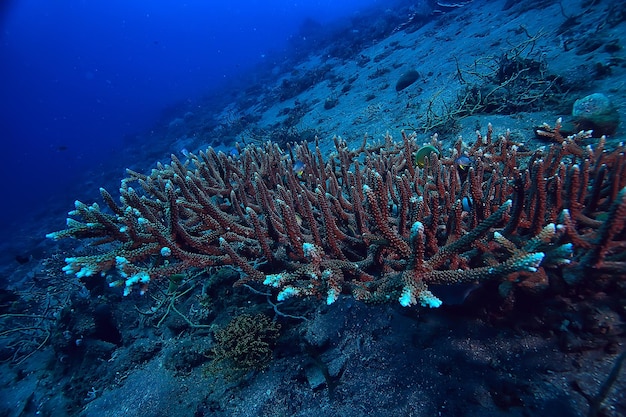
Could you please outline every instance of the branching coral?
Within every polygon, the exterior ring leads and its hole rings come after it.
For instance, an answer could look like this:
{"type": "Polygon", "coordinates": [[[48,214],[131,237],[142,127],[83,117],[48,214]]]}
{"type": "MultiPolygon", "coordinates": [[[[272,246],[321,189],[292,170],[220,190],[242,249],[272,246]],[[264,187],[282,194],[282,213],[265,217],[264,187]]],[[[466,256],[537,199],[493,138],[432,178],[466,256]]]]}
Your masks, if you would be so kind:
{"type": "Polygon", "coordinates": [[[130,170],[120,189],[120,205],[105,189],[100,189],[108,210],[78,202],[64,230],[47,235],[55,239],[67,237],[86,239],[102,249],[99,254],[67,258],[64,270],[81,278],[113,272],[112,285],[124,285],[125,293],[189,269],[230,265],[242,273],[238,284],[259,282],[277,288],[279,300],[294,296],[316,296],[332,303],[343,293],[371,303],[395,300],[406,306],[418,303],[436,308],[441,303],[427,285],[480,281],[488,279],[545,280],[546,270],[561,267],[623,275],[626,271],[624,213],[626,209],[626,160],[623,146],[608,152],[602,138],[596,149],[579,147],[575,138],[561,138],[548,148],[527,152],[507,134],[495,139],[491,127],[484,138],[480,133],[471,147],[460,140],[446,151],[435,134],[430,143],[441,154],[431,153],[420,168],[412,163],[418,148],[414,136],[403,134],[400,143],[387,136],[385,143],[349,149],[341,138],[335,138],[335,152],[325,159],[319,146],[296,145],[284,151],[272,143],[240,149],[239,156],[228,156],[212,149],[191,155],[183,162],[173,155],[171,164],[160,165],[147,176],[130,170]]]}

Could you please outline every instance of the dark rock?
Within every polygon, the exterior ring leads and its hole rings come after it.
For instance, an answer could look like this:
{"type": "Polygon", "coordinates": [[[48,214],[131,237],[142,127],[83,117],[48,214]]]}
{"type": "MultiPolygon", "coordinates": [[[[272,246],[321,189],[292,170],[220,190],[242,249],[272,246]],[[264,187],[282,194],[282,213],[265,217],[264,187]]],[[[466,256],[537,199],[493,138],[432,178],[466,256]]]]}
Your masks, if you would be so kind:
{"type": "Polygon", "coordinates": [[[399,79],[396,84],[396,91],[401,91],[408,87],[414,83],[420,78],[420,74],[415,70],[409,70],[402,75],[399,79]]]}

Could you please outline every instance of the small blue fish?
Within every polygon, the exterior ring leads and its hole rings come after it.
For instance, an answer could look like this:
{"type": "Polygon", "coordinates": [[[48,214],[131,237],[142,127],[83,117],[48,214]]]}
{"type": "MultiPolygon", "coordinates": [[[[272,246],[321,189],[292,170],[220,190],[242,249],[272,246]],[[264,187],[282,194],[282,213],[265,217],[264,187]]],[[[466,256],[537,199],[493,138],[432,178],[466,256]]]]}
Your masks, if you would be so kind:
{"type": "Polygon", "coordinates": [[[293,167],[293,171],[299,179],[300,178],[301,178],[303,174],[306,167],[306,164],[299,160],[298,160],[294,163],[293,167]]]}
{"type": "Polygon", "coordinates": [[[465,170],[473,164],[474,160],[466,155],[462,155],[458,157],[457,157],[454,162],[457,167],[462,170],[465,170]]]}
{"type": "Polygon", "coordinates": [[[228,153],[228,154],[230,157],[237,158],[235,157],[239,156],[239,152],[237,148],[235,147],[231,147],[228,153]]]}
{"type": "Polygon", "coordinates": [[[466,196],[462,198],[461,202],[463,211],[468,212],[470,212],[472,209],[473,205],[473,201],[471,197],[466,196]]]}
{"type": "Polygon", "coordinates": [[[189,152],[186,148],[184,148],[180,151],[182,155],[188,158],[190,153],[189,152]]]}

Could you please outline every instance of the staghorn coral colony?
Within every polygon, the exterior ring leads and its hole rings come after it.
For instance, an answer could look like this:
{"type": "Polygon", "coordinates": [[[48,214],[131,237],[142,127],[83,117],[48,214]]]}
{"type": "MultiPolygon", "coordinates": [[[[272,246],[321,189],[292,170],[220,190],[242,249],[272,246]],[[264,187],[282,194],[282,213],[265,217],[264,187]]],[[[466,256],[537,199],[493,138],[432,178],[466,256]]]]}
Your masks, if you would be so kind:
{"type": "Polygon", "coordinates": [[[71,237],[87,241],[99,250],[94,254],[66,258],[65,272],[86,280],[95,275],[107,276],[111,286],[122,286],[126,295],[138,287],[145,292],[151,282],[168,280],[173,274],[227,265],[241,272],[237,284],[265,285],[275,289],[279,302],[292,296],[317,297],[332,304],[342,293],[367,302],[399,302],[402,306],[419,305],[438,308],[442,301],[429,289],[429,285],[494,280],[532,290],[544,288],[552,274],[572,283],[593,275],[623,279],[626,273],[626,148],[605,149],[605,138],[596,139],[594,147],[581,145],[591,137],[591,131],[563,138],[559,121],[553,129],[547,126],[539,133],[554,142],[545,148],[530,151],[507,134],[495,138],[491,126],[470,145],[458,140],[451,149],[444,149],[436,134],[428,145],[437,148],[416,167],[415,155],[418,150],[414,135],[402,134],[402,141],[395,141],[388,135],[384,143],[368,145],[366,139],[358,149],[349,149],[341,138],[335,138],[335,151],[325,159],[318,145],[297,144],[283,151],[274,143],[242,147],[237,155],[226,155],[211,148],[180,161],[174,154],[169,165],[158,164],[148,176],[128,169],[128,177],[122,181],[119,204],[105,189],[100,190],[107,208],[77,201],[64,230],[48,234],[53,240],[71,237]]]}

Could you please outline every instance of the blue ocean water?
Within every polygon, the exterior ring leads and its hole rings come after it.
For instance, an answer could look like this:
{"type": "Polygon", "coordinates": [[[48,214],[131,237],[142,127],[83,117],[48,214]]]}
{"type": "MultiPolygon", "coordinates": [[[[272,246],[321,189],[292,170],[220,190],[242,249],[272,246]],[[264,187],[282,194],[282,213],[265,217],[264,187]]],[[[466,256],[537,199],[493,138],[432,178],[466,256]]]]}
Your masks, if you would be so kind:
{"type": "Polygon", "coordinates": [[[267,60],[280,60],[307,22],[325,25],[357,14],[364,8],[375,4],[377,0],[321,1],[255,0],[228,2],[192,0],[183,2],[110,0],[59,2],[39,0],[5,1],[1,4],[0,61],[1,93],[0,132],[4,157],[0,169],[0,193],[7,204],[0,205],[0,228],[6,230],[32,221],[35,214],[46,216],[46,206],[63,198],[69,201],[64,191],[101,171],[103,164],[125,153],[124,138],[150,129],[165,109],[180,105],[189,105],[267,60]]]}
{"type": "Polygon", "coordinates": [[[578,0],[564,4],[542,0],[400,0],[300,1],[182,2],[77,0],[58,5],[39,0],[0,0],[0,142],[4,150],[0,176],[0,416],[296,416],[542,416],[625,415],[626,301],[623,210],[625,175],[623,129],[606,140],[581,133],[561,147],[572,99],[603,90],[612,96],[623,114],[626,73],[622,36],[626,31],[622,0],[578,0]],[[75,199],[106,206],[97,189],[103,185],[115,197],[125,167],[148,173],[156,164],[210,145],[233,154],[234,170],[195,171],[173,178],[176,190],[165,186],[173,206],[163,207],[163,193],[128,182],[149,200],[122,205],[126,213],[110,222],[95,223],[83,205],[70,218],[88,223],[82,231],[69,219],[70,239],[64,239],[63,222],[75,199]],[[460,117],[443,97],[455,90],[477,117],[460,117]],[[247,170],[252,159],[231,144],[259,144],[269,139],[277,146],[255,147],[259,169],[247,170]],[[209,185],[205,193],[186,188],[210,179],[232,181],[230,195],[209,185]],[[309,153],[290,142],[314,138],[328,156],[309,153]],[[329,210],[342,234],[340,245],[330,245],[329,210]],[[401,128],[408,132],[400,147],[378,145],[389,133],[399,140],[401,128]],[[447,156],[431,170],[419,149],[447,156]],[[245,220],[248,228],[231,227],[230,218],[245,220]],[[491,209],[500,220],[479,222],[491,209]],[[446,128],[438,137],[447,142],[435,143],[429,133],[446,128]],[[464,101],[482,96],[502,103],[464,101]],[[607,151],[588,155],[577,146],[607,151]],[[361,184],[355,181],[358,163],[364,173],[361,184]],[[229,374],[246,371],[237,384],[229,374]],[[433,111],[438,98],[445,113],[433,111]],[[243,186],[251,171],[253,187],[243,186]],[[368,146],[359,150],[364,132],[368,146]]]}

